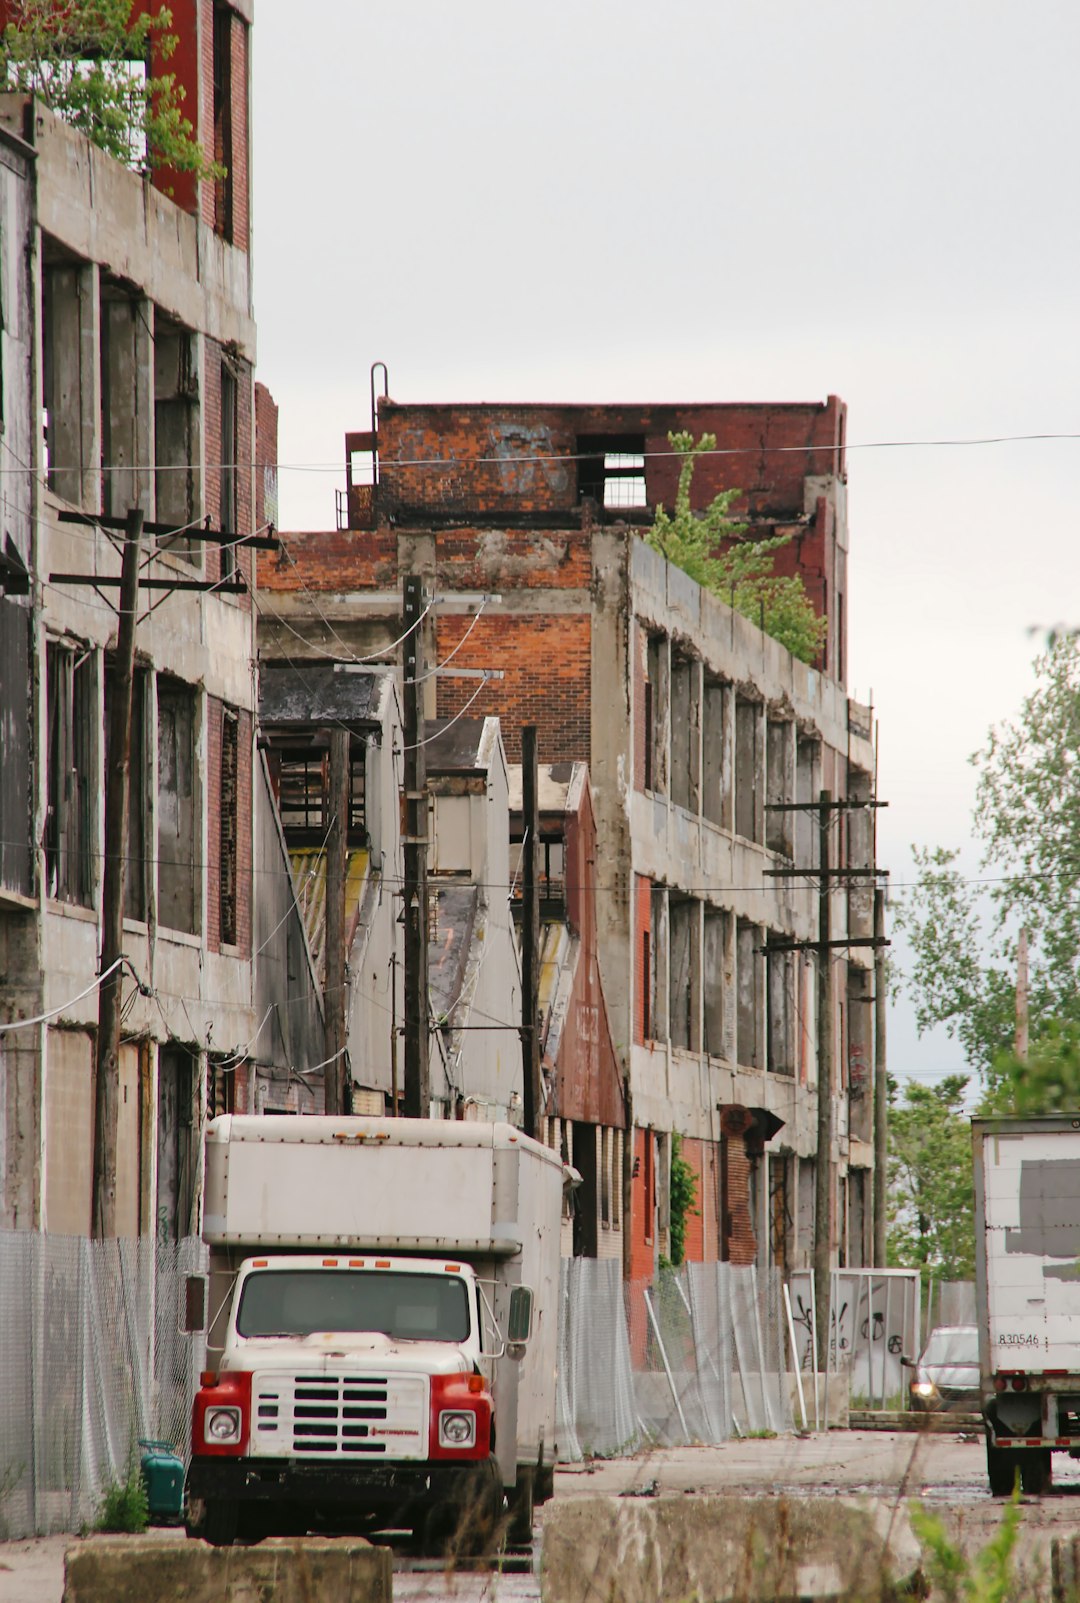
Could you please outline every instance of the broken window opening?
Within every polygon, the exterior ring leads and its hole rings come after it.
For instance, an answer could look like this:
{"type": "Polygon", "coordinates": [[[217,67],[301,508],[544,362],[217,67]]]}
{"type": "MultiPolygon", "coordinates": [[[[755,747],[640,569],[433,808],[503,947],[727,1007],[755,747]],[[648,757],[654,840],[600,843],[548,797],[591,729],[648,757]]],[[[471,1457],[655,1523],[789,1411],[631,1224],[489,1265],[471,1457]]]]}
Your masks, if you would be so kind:
{"type": "MultiPolygon", "coordinates": [[[[331,806],[328,737],[304,743],[274,744],[268,752],[268,766],[286,840],[290,847],[325,847],[333,815],[331,806]]],[[[350,814],[347,826],[347,843],[351,849],[367,846],[365,800],[366,740],[354,736],[350,746],[350,814]]]]}
{"type": "Polygon", "coordinates": [[[185,1047],[169,1045],[158,1049],[156,1234],[159,1244],[175,1243],[196,1229],[195,1206],[199,1118],[196,1103],[197,1059],[194,1053],[185,1047]]]}
{"type": "Polygon", "coordinates": [[[214,0],[212,50],[214,160],[225,169],[224,176],[216,181],[214,197],[214,231],[231,244],[234,240],[234,161],[232,35],[234,25],[243,26],[242,22],[222,0],[214,0]]]}
{"type": "MultiPolygon", "coordinates": [[[[801,735],[797,740],[796,759],[795,800],[801,804],[818,802],[820,792],[821,747],[818,738],[801,735]]],[[[800,867],[817,868],[820,861],[818,819],[817,813],[807,806],[801,806],[795,817],[795,831],[794,838],[795,860],[800,867]]]]}
{"type": "Polygon", "coordinates": [[[670,957],[669,980],[669,1036],[672,1046],[688,1050],[697,1050],[697,1001],[699,993],[699,904],[695,900],[672,897],[669,902],[670,957]]]}
{"type": "Polygon", "coordinates": [[[235,366],[227,359],[223,359],[220,372],[221,394],[221,455],[219,473],[219,527],[223,537],[220,553],[220,575],[223,579],[232,576],[236,570],[236,551],[230,541],[238,532],[238,381],[235,366]]]}
{"type": "Polygon", "coordinates": [[[33,894],[35,877],[33,843],[33,729],[31,676],[33,616],[29,606],[12,596],[0,595],[0,727],[4,732],[3,760],[0,764],[0,885],[26,896],[33,894]]]}
{"type": "Polygon", "coordinates": [[[89,647],[74,648],[60,642],[47,643],[47,742],[48,760],[45,841],[47,894],[55,899],[89,907],[93,902],[93,859],[96,817],[95,798],[99,789],[95,769],[94,731],[98,722],[94,656],[89,647]]]}
{"type": "MultiPolygon", "coordinates": [[[[154,440],[156,517],[159,522],[179,529],[189,526],[201,518],[201,432],[198,335],[156,309],[154,327],[154,440]]],[[[202,542],[158,535],[158,546],[193,563],[201,564],[202,542]]]]}
{"type": "MultiPolygon", "coordinates": [[[[766,729],[766,799],[768,804],[789,804],[794,798],[794,772],[795,750],[793,725],[788,721],[768,719],[766,729]]],[[[789,859],[793,856],[794,842],[794,815],[787,811],[767,811],[765,815],[766,844],[769,849],[789,859]]]]}
{"type": "Polygon", "coordinates": [[[728,789],[730,781],[729,764],[726,759],[727,735],[726,721],[727,715],[728,687],[721,682],[707,679],[704,685],[702,717],[702,814],[711,822],[720,827],[729,827],[729,812],[728,789]]]}
{"type": "Polygon", "coordinates": [[[239,743],[239,721],[236,713],[226,708],[222,712],[220,763],[221,800],[219,818],[219,910],[220,940],[225,945],[237,945],[237,886],[239,743]]]}
{"type": "MultiPolygon", "coordinates": [[[[537,887],[540,904],[541,918],[564,918],[566,911],[565,843],[562,833],[541,833],[538,846],[537,887]]],[[[524,838],[522,829],[513,829],[510,836],[511,852],[512,906],[515,918],[520,918],[524,900],[524,838]]]]}
{"type": "Polygon", "coordinates": [[[207,1117],[212,1118],[236,1112],[236,1064],[232,1058],[210,1056],[207,1061],[206,1082],[207,1117]]]}
{"type": "Polygon", "coordinates": [[[157,681],[158,723],[158,824],[159,922],[165,927],[196,935],[201,929],[199,826],[200,814],[197,763],[197,694],[192,686],[160,674],[157,681]]]}
{"type": "Polygon", "coordinates": [[[675,804],[695,813],[699,810],[700,794],[700,679],[699,666],[696,660],[673,653],[670,667],[671,685],[671,799],[675,804]]]}
{"type": "Polygon", "coordinates": [[[645,472],[645,440],[643,435],[597,435],[579,437],[577,441],[578,469],[578,500],[592,499],[599,507],[609,510],[620,511],[648,508],[645,472]]]}
{"type": "Polygon", "coordinates": [[[762,710],[759,703],[738,697],[736,701],[735,751],[735,833],[748,840],[761,844],[764,813],[762,730],[762,710]]]}
{"type": "Polygon", "coordinates": [[[649,1012],[652,1028],[652,1039],[663,1041],[668,1038],[668,912],[666,887],[653,885],[650,895],[650,945],[651,964],[647,982],[650,990],[649,1012]]]}
{"type": "Polygon", "coordinates": [[[703,1006],[703,1050],[711,1057],[726,1057],[727,1050],[725,1039],[726,1017],[726,972],[729,914],[706,906],[704,917],[702,972],[703,1006]]]}
{"type": "Polygon", "coordinates": [[[600,1221],[603,1228],[610,1229],[612,1220],[612,1194],[613,1190],[611,1165],[612,1161],[612,1137],[614,1132],[605,1126],[600,1128],[600,1221]]]}
{"type": "Polygon", "coordinates": [[[790,952],[768,953],[766,962],[767,1010],[767,1067],[770,1072],[787,1075],[794,1075],[794,1006],[795,954],[790,952]]]}
{"type": "Polygon", "coordinates": [[[44,259],[41,283],[43,445],[48,488],[72,505],[94,513],[100,512],[100,410],[93,402],[99,363],[96,335],[98,323],[96,270],[89,264],[75,261],[50,239],[43,236],[42,251],[44,259]]]}
{"type": "Polygon", "coordinates": [[[756,925],[740,919],[737,926],[736,980],[737,994],[737,1060],[740,1065],[755,1068],[762,1067],[761,1026],[761,1007],[763,983],[762,971],[763,959],[757,948],[761,946],[761,933],[756,925]]]}
{"type": "Polygon", "coordinates": [[[667,734],[670,716],[669,699],[669,659],[667,639],[662,634],[649,635],[646,651],[647,684],[646,689],[646,771],[645,788],[659,795],[666,794],[668,770],[667,753],[667,734]]]}

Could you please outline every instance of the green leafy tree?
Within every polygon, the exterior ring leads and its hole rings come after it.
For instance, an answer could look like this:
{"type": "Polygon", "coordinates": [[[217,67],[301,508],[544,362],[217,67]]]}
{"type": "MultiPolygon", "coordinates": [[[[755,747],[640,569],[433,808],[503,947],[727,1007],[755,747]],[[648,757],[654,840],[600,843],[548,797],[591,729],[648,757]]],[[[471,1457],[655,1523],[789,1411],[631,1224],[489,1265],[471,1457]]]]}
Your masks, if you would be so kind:
{"type": "Polygon", "coordinates": [[[889,1164],[891,1215],[887,1244],[890,1265],[922,1269],[928,1281],[974,1278],[974,1206],[971,1128],[962,1104],[968,1077],[961,1074],[946,1077],[936,1085],[907,1084],[900,1099],[891,1083],[892,1101],[889,1118],[890,1157],[889,1164]]]}
{"type": "Polygon", "coordinates": [[[677,1132],[672,1134],[669,1200],[669,1232],[671,1253],[670,1262],[672,1266],[678,1266],[684,1261],[687,1223],[688,1216],[696,1211],[694,1206],[697,1192],[697,1180],[693,1168],[681,1153],[681,1139],[677,1132]]]}
{"type": "Polygon", "coordinates": [[[968,1063],[995,1096],[1000,1083],[1015,1092],[1018,1070],[1009,1057],[1014,1032],[1017,942],[1020,930],[1027,929],[1029,945],[1028,1005],[1031,1043],[1029,1072],[1048,1095],[1054,1065],[1073,1078],[1062,1082],[1080,1091],[1075,1069],[1080,1007],[1080,641],[1071,634],[1058,634],[1035,662],[1035,688],[1023,702],[1019,718],[991,730],[985,746],[970,759],[978,771],[973,830],[982,845],[981,866],[991,882],[984,889],[965,883],[955,851],[941,848],[916,850],[918,885],[899,907],[896,922],[906,933],[913,957],[906,981],[921,1032],[938,1024],[959,1041],[968,1063]]]}
{"type": "Polygon", "coordinates": [[[177,48],[177,36],[171,32],[172,14],[166,7],[132,17],[133,0],[12,0],[7,24],[0,39],[0,72],[7,88],[35,94],[56,115],[85,134],[95,144],[126,165],[162,167],[210,178],[223,178],[225,170],[207,158],[182,107],[185,92],[173,73],[150,74],[151,51],[159,62],[167,62],[177,48]]]}
{"type": "Polygon", "coordinates": [[[646,542],[704,587],[721,597],[806,663],[818,660],[827,632],[826,620],[816,614],[799,576],[782,577],[774,574],[774,552],[790,542],[790,534],[759,540],[743,540],[747,527],[729,520],[728,511],[739,493],[736,489],[719,493],[701,514],[691,507],[691,488],[697,455],[716,449],[716,436],[706,433],[696,443],[688,432],[669,433],[668,441],[681,458],[679,481],[672,513],[659,506],[646,542]]]}

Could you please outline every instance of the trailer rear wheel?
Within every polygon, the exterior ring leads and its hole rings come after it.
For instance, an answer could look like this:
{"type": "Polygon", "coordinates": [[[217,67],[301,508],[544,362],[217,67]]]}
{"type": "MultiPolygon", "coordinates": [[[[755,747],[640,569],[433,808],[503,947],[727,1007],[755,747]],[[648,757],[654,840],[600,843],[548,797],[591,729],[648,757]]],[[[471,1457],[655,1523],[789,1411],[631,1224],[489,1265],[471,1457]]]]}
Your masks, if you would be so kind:
{"type": "Polygon", "coordinates": [[[986,1446],[988,1478],[991,1494],[996,1497],[1004,1497],[1011,1496],[1014,1490],[1018,1471],[1022,1471],[1021,1458],[1025,1456],[1012,1449],[997,1448],[988,1437],[986,1446]]]}
{"type": "Polygon", "coordinates": [[[1030,1495],[1041,1495],[1049,1491],[1052,1485],[1052,1455],[1050,1450],[1037,1450],[1021,1454],[1021,1483],[1023,1491],[1030,1495]]]}

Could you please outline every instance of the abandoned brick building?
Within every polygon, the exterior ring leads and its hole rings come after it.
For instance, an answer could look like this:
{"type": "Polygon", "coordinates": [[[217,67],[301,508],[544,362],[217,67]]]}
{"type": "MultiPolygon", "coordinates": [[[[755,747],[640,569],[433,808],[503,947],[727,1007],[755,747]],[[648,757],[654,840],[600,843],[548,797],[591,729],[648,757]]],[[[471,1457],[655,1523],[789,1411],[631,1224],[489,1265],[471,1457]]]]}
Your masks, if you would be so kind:
{"type": "Polygon", "coordinates": [[[209,1109],[311,1105],[317,1086],[301,1076],[324,1056],[320,1002],[255,728],[251,535],[274,478],[253,470],[255,397],[247,138],[249,1],[182,0],[173,9],[178,71],[198,136],[229,170],[223,181],[130,171],[28,97],[0,93],[0,162],[5,240],[1,271],[3,524],[0,543],[0,1024],[0,1224],[82,1234],[90,1229],[94,1050],[102,909],[105,719],[116,640],[120,534],[128,507],[141,506],[147,523],[136,649],[128,855],[117,1181],[119,1233],[176,1238],[196,1226],[200,1121],[209,1109]]]}
{"type": "MultiPolygon", "coordinates": [[[[843,404],[650,406],[404,405],[382,398],[369,432],[346,435],[347,482],[335,531],[286,535],[289,562],[260,557],[261,641],[292,651],[300,629],[315,652],[384,650],[400,634],[398,594],[403,574],[421,573],[438,599],[427,618],[427,661],[502,672],[483,684],[434,675],[426,684],[429,715],[498,714],[510,759],[519,757],[521,726],[537,724],[543,764],[588,763],[596,820],[594,879],[600,971],[628,1126],[620,1178],[627,1277],[645,1279],[669,1245],[668,1184],[674,1134],[697,1179],[697,1208],[687,1223],[690,1256],[798,1267],[810,1261],[817,1165],[816,959],[812,950],[763,953],[764,945],[812,943],[819,928],[815,879],[770,877],[773,870],[816,866],[817,824],[811,813],[769,810],[767,804],[815,801],[823,788],[842,800],[871,801],[876,781],[871,711],[846,694],[847,523],[843,404]],[[672,504],[679,465],[667,442],[672,429],[717,435],[718,451],[700,459],[692,493],[699,508],[724,488],[741,492],[732,512],[757,535],[790,534],[776,567],[799,574],[828,631],[820,662],[808,666],[663,559],[641,539],[659,503],[672,504]]],[[[834,952],[833,1150],[827,1155],[834,1263],[866,1263],[870,1245],[873,1025],[871,962],[862,948],[834,952]]],[[[831,863],[855,871],[830,898],[833,937],[871,935],[874,843],[871,811],[839,812],[829,838],[831,863]]],[[[581,1168],[581,1141],[596,1145],[598,1173],[618,1136],[596,1120],[559,1133],[581,1168]]]]}

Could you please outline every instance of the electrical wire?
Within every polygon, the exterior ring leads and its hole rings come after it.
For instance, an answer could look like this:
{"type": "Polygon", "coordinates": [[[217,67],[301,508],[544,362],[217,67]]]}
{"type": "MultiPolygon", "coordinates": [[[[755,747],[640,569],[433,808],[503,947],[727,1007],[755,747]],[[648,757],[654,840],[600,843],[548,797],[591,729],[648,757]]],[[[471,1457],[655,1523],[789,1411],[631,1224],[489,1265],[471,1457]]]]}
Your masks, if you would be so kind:
{"type": "Polygon", "coordinates": [[[0,1024],[0,1036],[13,1031],[38,1025],[66,1011],[94,991],[118,968],[125,965],[131,967],[129,960],[123,955],[117,959],[85,989],[56,1007],[36,1016],[0,1024]]]}
{"type": "Polygon", "coordinates": [[[404,745],[397,749],[403,752],[419,749],[441,738],[446,732],[450,728],[463,717],[482,692],[492,676],[485,672],[485,677],[475,691],[458,711],[443,724],[441,728],[433,734],[413,744],[404,745]]]}

